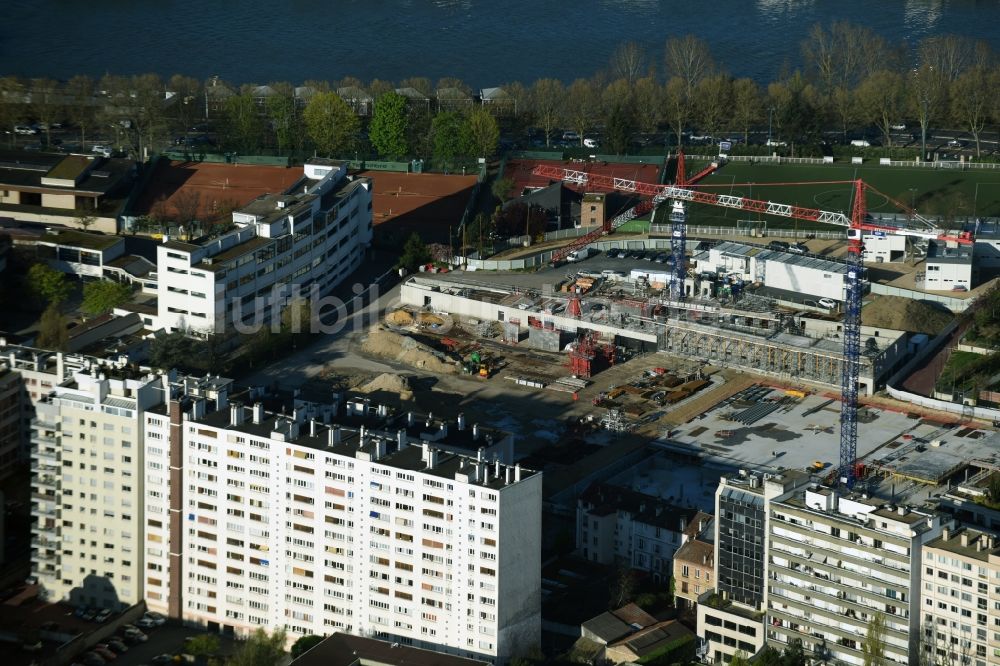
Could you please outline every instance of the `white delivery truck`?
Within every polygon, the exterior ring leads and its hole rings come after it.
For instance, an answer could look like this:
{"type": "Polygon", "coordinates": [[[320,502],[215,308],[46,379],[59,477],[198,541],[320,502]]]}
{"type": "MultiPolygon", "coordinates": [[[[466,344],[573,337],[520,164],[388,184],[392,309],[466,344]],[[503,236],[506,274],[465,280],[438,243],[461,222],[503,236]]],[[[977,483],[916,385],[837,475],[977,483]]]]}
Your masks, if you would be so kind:
{"type": "Polygon", "coordinates": [[[570,262],[575,261],[581,261],[594,255],[598,252],[595,248],[589,247],[582,248],[569,253],[566,258],[566,261],[570,262]]]}

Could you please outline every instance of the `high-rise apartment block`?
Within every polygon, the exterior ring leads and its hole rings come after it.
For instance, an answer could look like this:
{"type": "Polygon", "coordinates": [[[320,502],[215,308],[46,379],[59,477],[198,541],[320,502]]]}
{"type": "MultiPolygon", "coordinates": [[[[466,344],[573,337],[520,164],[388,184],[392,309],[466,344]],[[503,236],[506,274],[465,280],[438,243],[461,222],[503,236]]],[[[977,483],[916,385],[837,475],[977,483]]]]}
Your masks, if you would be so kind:
{"type": "Polygon", "coordinates": [[[884,659],[885,663],[918,664],[922,611],[921,601],[921,572],[926,544],[940,537],[951,521],[939,514],[854,493],[840,494],[835,490],[812,484],[770,504],[767,534],[767,642],[780,648],[798,639],[808,655],[842,664],[864,664],[862,647],[873,617],[884,617],[884,659]]]}

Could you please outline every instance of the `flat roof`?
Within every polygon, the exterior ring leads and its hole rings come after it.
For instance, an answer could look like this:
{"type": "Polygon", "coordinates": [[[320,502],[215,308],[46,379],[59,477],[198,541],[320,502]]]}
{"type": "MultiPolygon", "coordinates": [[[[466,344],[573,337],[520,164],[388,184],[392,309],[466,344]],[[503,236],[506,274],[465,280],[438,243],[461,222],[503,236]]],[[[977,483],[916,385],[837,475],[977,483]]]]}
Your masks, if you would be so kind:
{"type": "Polygon", "coordinates": [[[949,247],[944,243],[936,242],[932,240],[928,244],[926,259],[926,263],[972,264],[973,258],[973,251],[972,246],[959,245],[956,247],[949,247]]]}
{"type": "Polygon", "coordinates": [[[106,158],[77,155],[67,155],[38,153],[27,156],[21,151],[0,151],[0,184],[22,189],[68,193],[72,192],[99,195],[105,194],[115,188],[120,181],[135,165],[132,161],[122,158],[106,158]],[[42,185],[42,177],[73,178],[88,165],[94,166],[79,183],[72,187],[64,186],[42,185]]]}
{"type": "Polygon", "coordinates": [[[120,243],[124,245],[125,239],[119,236],[98,234],[66,229],[53,234],[48,233],[40,236],[35,241],[39,243],[52,243],[60,245],[96,250],[104,250],[112,247],[120,243]]]}
{"type": "Polygon", "coordinates": [[[354,666],[367,664],[373,666],[484,666],[487,662],[475,660],[380,640],[336,632],[291,662],[295,666],[354,666]]]}
{"type": "Polygon", "coordinates": [[[247,254],[257,249],[272,243],[274,239],[255,236],[226,250],[218,254],[208,257],[212,263],[208,263],[204,260],[191,267],[199,270],[216,271],[225,269],[224,263],[247,254]]]}

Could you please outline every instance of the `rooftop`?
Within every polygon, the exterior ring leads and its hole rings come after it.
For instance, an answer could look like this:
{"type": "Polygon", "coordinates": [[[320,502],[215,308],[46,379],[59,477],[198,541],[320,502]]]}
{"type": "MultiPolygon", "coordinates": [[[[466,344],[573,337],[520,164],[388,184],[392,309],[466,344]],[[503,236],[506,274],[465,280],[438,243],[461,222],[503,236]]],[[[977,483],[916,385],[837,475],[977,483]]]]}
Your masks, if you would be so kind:
{"type": "Polygon", "coordinates": [[[932,240],[928,242],[926,258],[927,263],[971,264],[973,260],[973,245],[968,245],[954,244],[954,246],[945,243],[932,240]]]}
{"type": "Polygon", "coordinates": [[[134,168],[134,163],[127,159],[107,159],[88,156],[38,153],[27,156],[22,151],[0,151],[0,184],[20,189],[101,195],[106,194],[117,187],[122,178],[134,168]],[[79,181],[72,185],[43,185],[43,179],[52,178],[79,181]]]}
{"type": "Polygon", "coordinates": [[[66,229],[53,234],[45,234],[37,238],[37,243],[49,243],[86,249],[97,250],[105,250],[119,244],[124,244],[124,238],[116,235],[106,235],[66,229]]]}
{"type": "Polygon", "coordinates": [[[966,527],[962,527],[956,530],[945,530],[941,536],[927,543],[924,547],[938,549],[971,559],[988,562],[991,556],[995,557],[1000,556],[1000,540],[995,533],[983,531],[966,527]]]}
{"type": "Polygon", "coordinates": [[[267,245],[273,242],[273,239],[255,236],[224,251],[218,254],[211,256],[208,262],[204,260],[193,266],[193,268],[210,271],[216,271],[224,269],[226,262],[245,255],[259,248],[267,245]]]}
{"type": "Polygon", "coordinates": [[[485,666],[485,662],[373,639],[336,632],[291,662],[296,666],[485,666]]]}
{"type": "Polygon", "coordinates": [[[600,483],[594,483],[580,495],[579,502],[590,507],[588,513],[592,515],[607,515],[619,512],[630,513],[633,521],[665,528],[677,532],[683,532],[692,520],[701,513],[697,508],[676,506],[665,501],[659,497],[636,492],[628,488],[600,483]]]}
{"type": "Polygon", "coordinates": [[[678,549],[674,555],[675,560],[683,561],[705,566],[712,566],[714,561],[714,548],[713,544],[694,539],[688,541],[678,549]]]}

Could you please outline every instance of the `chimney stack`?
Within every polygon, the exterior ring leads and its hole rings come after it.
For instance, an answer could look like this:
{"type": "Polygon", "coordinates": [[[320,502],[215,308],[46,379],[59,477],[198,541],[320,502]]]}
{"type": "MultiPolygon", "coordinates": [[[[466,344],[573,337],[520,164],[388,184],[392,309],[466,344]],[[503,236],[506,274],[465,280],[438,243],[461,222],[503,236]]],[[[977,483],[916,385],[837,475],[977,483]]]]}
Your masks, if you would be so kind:
{"type": "Polygon", "coordinates": [[[514,467],[514,479],[515,483],[520,482],[521,478],[521,469],[519,463],[516,463],[514,467]]]}
{"type": "Polygon", "coordinates": [[[243,413],[242,404],[238,402],[235,402],[230,405],[230,426],[238,426],[243,424],[243,413]]]}
{"type": "Polygon", "coordinates": [[[387,443],[385,439],[380,437],[375,439],[375,457],[377,461],[384,457],[387,453],[387,443]]]}
{"type": "Polygon", "coordinates": [[[264,417],[264,405],[260,402],[255,402],[252,409],[253,414],[252,418],[254,424],[260,424],[264,417]]]}
{"type": "Polygon", "coordinates": [[[192,402],[191,414],[192,420],[198,420],[204,417],[206,407],[204,398],[197,398],[192,402]]]}
{"type": "Polygon", "coordinates": [[[949,527],[945,527],[942,532],[942,541],[946,542],[949,540],[951,531],[949,527]]]}
{"type": "Polygon", "coordinates": [[[409,426],[413,426],[414,424],[414,415],[412,411],[407,412],[407,425],[409,426]]]}
{"type": "Polygon", "coordinates": [[[332,426],[328,431],[328,445],[332,446],[341,443],[341,431],[339,426],[332,426]]]}
{"type": "Polygon", "coordinates": [[[961,538],[961,545],[966,548],[969,544],[969,540],[968,529],[962,531],[961,538]]]}
{"type": "Polygon", "coordinates": [[[513,474],[513,469],[508,465],[505,469],[505,485],[510,485],[512,480],[513,474]]]}
{"type": "Polygon", "coordinates": [[[311,437],[315,437],[317,433],[317,421],[314,419],[310,419],[309,423],[310,423],[309,433],[311,437]]]}
{"type": "Polygon", "coordinates": [[[472,432],[473,436],[473,440],[478,440],[479,438],[479,428],[478,423],[474,424],[473,423],[472,432]]]}
{"type": "Polygon", "coordinates": [[[460,413],[457,418],[457,427],[459,431],[464,431],[466,426],[465,416],[464,413],[460,413]]]}
{"type": "Polygon", "coordinates": [[[398,450],[403,450],[405,447],[407,442],[405,429],[400,428],[397,432],[397,444],[398,450]]]}

